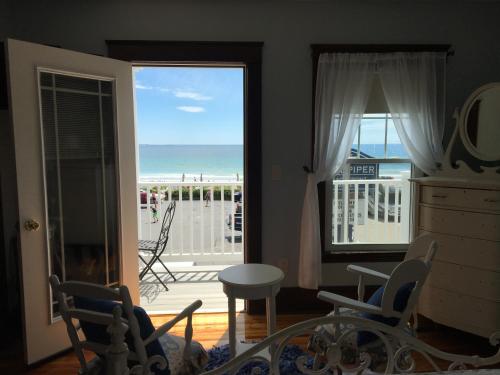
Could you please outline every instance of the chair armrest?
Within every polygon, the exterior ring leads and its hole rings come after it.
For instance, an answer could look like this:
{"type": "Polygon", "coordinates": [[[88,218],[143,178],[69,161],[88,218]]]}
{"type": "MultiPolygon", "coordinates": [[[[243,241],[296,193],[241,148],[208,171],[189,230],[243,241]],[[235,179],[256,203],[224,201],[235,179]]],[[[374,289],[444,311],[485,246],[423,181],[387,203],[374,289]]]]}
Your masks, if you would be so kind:
{"type": "Polygon", "coordinates": [[[389,280],[390,276],[386,274],[373,270],[361,266],[353,265],[348,265],[347,267],[347,271],[363,275],[375,277],[386,281],[389,280]]]}
{"type": "MultiPolygon", "coordinates": [[[[318,298],[326,302],[331,303],[335,305],[350,308],[359,311],[384,316],[381,307],[376,306],[363,302],[336,294],[329,292],[322,291],[318,293],[318,298]]],[[[393,311],[390,316],[400,318],[401,314],[397,312],[393,311]]]]}
{"type": "Polygon", "coordinates": [[[196,310],[202,306],[202,300],[197,300],[191,304],[175,317],[169,321],[165,323],[156,329],[154,333],[152,333],[149,337],[144,340],[144,345],[147,345],[160,337],[172,328],[176,324],[180,321],[187,317],[191,317],[196,310]]]}

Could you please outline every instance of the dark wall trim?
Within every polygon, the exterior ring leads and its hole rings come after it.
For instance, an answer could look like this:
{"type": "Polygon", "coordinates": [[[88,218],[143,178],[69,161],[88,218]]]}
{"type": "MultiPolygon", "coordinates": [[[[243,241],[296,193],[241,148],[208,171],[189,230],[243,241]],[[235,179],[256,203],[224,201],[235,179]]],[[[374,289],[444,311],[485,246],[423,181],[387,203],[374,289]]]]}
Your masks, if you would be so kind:
{"type": "Polygon", "coordinates": [[[0,110],[8,110],[7,84],[6,65],[6,54],[4,42],[0,42],[0,110]]]}
{"type": "Polygon", "coordinates": [[[263,42],[201,42],[195,41],[191,42],[187,41],[139,41],[117,40],[107,40],[108,56],[113,58],[135,62],[144,62],[149,63],[154,62],[163,63],[168,62],[191,63],[195,62],[202,63],[233,63],[256,64],[261,65],[263,42]]]}
{"type": "MultiPolygon", "coordinates": [[[[423,44],[412,45],[398,44],[312,44],[311,49],[312,65],[313,69],[312,74],[312,104],[311,149],[309,170],[313,171],[315,135],[315,100],[317,69],[320,54],[325,53],[380,53],[403,52],[446,52],[448,56],[454,55],[454,51],[451,45],[447,44],[431,44],[427,45],[423,44]]],[[[320,214],[320,226],[322,253],[322,263],[351,262],[399,262],[404,260],[405,251],[381,252],[374,251],[360,252],[351,252],[327,253],[325,250],[324,234],[326,222],[325,202],[326,196],[326,183],[322,182],[318,184],[318,194],[320,214]]]]}
{"type": "Polygon", "coordinates": [[[239,64],[245,66],[245,108],[244,131],[245,144],[244,167],[245,189],[244,193],[245,215],[244,221],[245,229],[245,263],[261,263],[262,259],[261,248],[261,224],[262,220],[261,197],[262,176],[261,135],[261,87],[262,42],[195,42],[173,41],[140,41],[108,40],[107,44],[109,57],[137,63],[154,64],[176,63],[207,64],[239,64]]]}

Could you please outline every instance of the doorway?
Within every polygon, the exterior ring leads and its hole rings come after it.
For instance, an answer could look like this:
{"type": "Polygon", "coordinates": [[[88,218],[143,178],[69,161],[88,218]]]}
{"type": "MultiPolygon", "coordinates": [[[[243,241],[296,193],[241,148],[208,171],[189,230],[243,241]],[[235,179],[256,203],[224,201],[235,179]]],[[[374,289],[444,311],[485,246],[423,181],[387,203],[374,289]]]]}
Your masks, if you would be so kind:
{"type": "MultiPolygon", "coordinates": [[[[218,272],[230,266],[243,263],[245,235],[244,214],[244,90],[244,65],[206,65],[134,66],[136,125],[139,173],[138,182],[139,197],[138,214],[141,263],[140,278],[141,305],[150,313],[173,313],[181,311],[186,305],[203,296],[202,312],[227,312],[227,299],[218,280],[218,272]],[[155,250],[159,259],[155,262],[155,250]]],[[[243,310],[243,302],[239,301],[237,309],[243,310]]]]}
{"type": "MultiPolygon", "coordinates": [[[[158,41],[116,41],[107,41],[109,57],[115,58],[131,62],[137,66],[188,65],[226,65],[243,67],[244,103],[243,133],[244,153],[243,161],[244,167],[244,188],[242,196],[243,214],[242,224],[244,232],[243,251],[245,263],[261,263],[262,259],[261,252],[261,198],[262,194],[261,161],[261,98],[262,42],[180,42],[158,41]]],[[[259,312],[259,305],[254,301],[246,301],[245,310],[250,313],[259,312]]]]}

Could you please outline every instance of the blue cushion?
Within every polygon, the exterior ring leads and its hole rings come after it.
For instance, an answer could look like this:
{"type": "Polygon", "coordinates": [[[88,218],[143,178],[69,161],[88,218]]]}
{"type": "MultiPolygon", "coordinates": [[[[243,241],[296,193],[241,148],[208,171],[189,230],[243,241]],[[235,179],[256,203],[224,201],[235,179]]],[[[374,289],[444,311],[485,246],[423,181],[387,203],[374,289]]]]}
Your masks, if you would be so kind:
{"type": "MultiPolygon", "coordinates": [[[[114,307],[120,303],[113,301],[80,297],[74,296],[74,302],[76,308],[111,314],[114,307]]],[[[83,332],[87,340],[106,345],[110,345],[110,339],[109,335],[106,331],[106,326],[89,322],[81,321],[80,324],[83,332]]],[[[140,330],[140,335],[143,340],[149,337],[155,330],[153,325],[148,315],[144,309],[134,305],[134,314],[137,319],[140,330]]],[[[146,347],[146,351],[148,358],[154,355],[159,355],[167,360],[163,349],[158,340],[150,342],[146,347]]],[[[153,366],[152,370],[155,375],[170,375],[170,371],[167,362],[167,367],[163,370],[153,366]]],[[[125,340],[130,350],[135,351],[135,347],[131,333],[127,331],[125,340]]],[[[123,313],[124,318],[126,318],[124,311],[123,313]]]]}
{"type": "MultiPolygon", "coordinates": [[[[412,291],[416,285],[414,281],[401,286],[397,292],[394,300],[393,309],[399,312],[403,312],[407,305],[408,300],[412,291]]],[[[360,316],[364,318],[380,322],[393,327],[399,323],[399,318],[391,317],[385,317],[380,315],[362,312],[360,316]]],[[[384,291],[384,286],[382,286],[376,290],[367,302],[369,304],[380,307],[382,303],[382,298],[384,291]]],[[[377,336],[369,332],[362,331],[358,333],[358,337],[357,341],[359,346],[367,344],[375,340],[377,336]]]]}

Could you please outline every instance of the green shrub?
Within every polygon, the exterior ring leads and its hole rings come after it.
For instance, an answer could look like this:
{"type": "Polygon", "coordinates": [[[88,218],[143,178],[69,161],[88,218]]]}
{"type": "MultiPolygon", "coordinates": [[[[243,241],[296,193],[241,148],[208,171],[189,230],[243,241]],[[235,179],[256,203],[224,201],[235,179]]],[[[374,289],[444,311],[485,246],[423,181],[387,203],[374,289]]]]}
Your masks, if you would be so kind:
{"type": "MultiPolygon", "coordinates": [[[[179,199],[179,188],[173,188],[164,186],[160,186],[161,197],[165,200],[168,200],[168,192],[171,188],[171,199],[178,201],[179,199]]],[[[210,200],[221,201],[221,186],[217,186],[212,189],[213,191],[213,196],[210,200]]],[[[192,196],[194,201],[200,201],[200,188],[193,185],[192,190],[192,196]]],[[[232,201],[231,192],[231,186],[224,186],[224,201],[232,201]]],[[[186,201],[190,199],[190,187],[182,187],[182,200],[186,201]]],[[[203,201],[209,192],[210,192],[210,188],[206,187],[203,187],[202,197],[203,201]]],[[[150,188],[150,193],[158,193],[157,187],[150,188]]],[[[241,191],[241,187],[237,187],[234,189],[234,193],[241,191]]]]}

